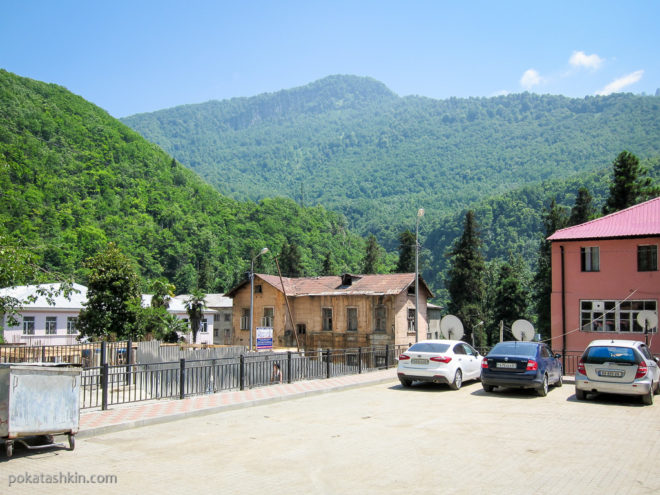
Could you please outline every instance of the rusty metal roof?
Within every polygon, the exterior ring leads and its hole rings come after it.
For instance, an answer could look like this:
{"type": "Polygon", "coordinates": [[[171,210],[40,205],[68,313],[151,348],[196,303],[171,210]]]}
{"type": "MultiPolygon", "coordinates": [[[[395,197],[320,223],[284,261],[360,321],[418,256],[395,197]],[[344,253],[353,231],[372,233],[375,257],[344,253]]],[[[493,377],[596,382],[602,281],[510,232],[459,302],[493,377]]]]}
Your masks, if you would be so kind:
{"type": "Polygon", "coordinates": [[[656,198],[628,208],[579,225],[558,230],[547,239],[551,241],[608,238],[656,236],[660,234],[660,197],[656,198]]]}
{"type": "MultiPolygon", "coordinates": [[[[384,274],[329,276],[293,278],[287,277],[282,278],[286,294],[291,297],[312,296],[361,295],[396,295],[407,289],[415,280],[415,273],[405,273],[401,274],[384,274]]],[[[255,274],[260,279],[279,290],[283,289],[278,275],[255,274]]],[[[434,297],[420,275],[420,286],[432,297],[434,297]]],[[[244,283],[228,292],[227,296],[233,297],[238,289],[248,282],[244,283]]]]}

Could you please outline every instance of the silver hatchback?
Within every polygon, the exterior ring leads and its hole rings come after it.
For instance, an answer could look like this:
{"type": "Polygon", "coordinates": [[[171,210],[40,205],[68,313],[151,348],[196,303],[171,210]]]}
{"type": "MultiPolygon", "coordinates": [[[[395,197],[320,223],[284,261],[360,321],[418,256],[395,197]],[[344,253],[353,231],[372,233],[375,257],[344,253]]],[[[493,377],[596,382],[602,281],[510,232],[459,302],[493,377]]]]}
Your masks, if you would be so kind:
{"type": "Polygon", "coordinates": [[[581,400],[586,399],[587,393],[605,393],[642,396],[643,403],[649,405],[653,404],[653,396],[658,393],[660,385],[660,370],[657,359],[653,357],[646,345],[642,342],[630,340],[595,340],[590,343],[579,361],[575,378],[576,399],[581,400]]]}

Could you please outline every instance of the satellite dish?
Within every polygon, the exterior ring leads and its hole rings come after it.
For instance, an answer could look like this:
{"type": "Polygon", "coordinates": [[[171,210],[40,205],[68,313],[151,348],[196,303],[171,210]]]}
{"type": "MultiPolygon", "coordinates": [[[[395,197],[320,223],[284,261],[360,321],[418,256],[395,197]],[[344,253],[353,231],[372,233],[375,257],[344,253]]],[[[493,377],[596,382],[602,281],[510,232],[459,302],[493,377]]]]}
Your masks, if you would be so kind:
{"type": "Polygon", "coordinates": [[[515,338],[520,341],[531,341],[534,337],[534,328],[532,323],[527,320],[520,319],[513,322],[511,330],[515,338]]]}
{"type": "Polygon", "coordinates": [[[446,315],[441,319],[440,326],[440,331],[443,338],[453,340],[459,340],[464,334],[463,326],[459,318],[453,315],[446,315]]]}
{"type": "Polygon", "coordinates": [[[644,329],[649,331],[656,328],[658,322],[658,318],[656,313],[652,311],[645,310],[641,311],[637,314],[636,320],[639,325],[644,329]]]}

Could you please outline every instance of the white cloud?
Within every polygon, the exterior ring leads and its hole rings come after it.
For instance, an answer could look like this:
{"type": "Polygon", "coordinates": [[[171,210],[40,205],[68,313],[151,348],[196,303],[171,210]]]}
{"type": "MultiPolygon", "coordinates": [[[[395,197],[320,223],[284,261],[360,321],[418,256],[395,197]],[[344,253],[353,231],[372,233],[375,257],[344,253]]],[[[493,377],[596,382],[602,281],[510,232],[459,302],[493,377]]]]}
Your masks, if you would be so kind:
{"type": "Polygon", "coordinates": [[[490,96],[494,97],[501,96],[506,96],[510,94],[510,92],[506,90],[501,90],[491,94],[490,96]]]}
{"type": "Polygon", "coordinates": [[[569,60],[570,65],[577,67],[582,67],[594,70],[598,69],[602,64],[604,60],[597,55],[596,54],[588,55],[581,51],[575,51],[572,55],[569,60]]]}
{"type": "Polygon", "coordinates": [[[606,86],[595,94],[604,96],[613,93],[620,92],[624,88],[637,82],[643,77],[644,70],[639,70],[632,73],[617,79],[613,81],[606,86]]]}
{"type": "Polygon", "coordinates": [[[520,80],[521,86],[526,89],[530,89],[538,85],[543,81],[540,75],[536,70],[532,69],[528,69],[523,75],[520,80]]]}

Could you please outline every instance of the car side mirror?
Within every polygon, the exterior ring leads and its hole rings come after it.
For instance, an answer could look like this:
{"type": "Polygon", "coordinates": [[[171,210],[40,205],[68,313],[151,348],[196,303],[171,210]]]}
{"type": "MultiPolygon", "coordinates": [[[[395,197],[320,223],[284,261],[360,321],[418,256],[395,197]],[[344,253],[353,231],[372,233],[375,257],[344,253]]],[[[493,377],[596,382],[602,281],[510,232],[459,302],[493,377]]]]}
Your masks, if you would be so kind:
{"type": "Polygon", "coordinates": [[[561,354],[559,353],[557,353],[553,356],[557,359],[561,359],[561,354]]]}
{"type": "Polygon", "coordinates": [[[660,357],[654,356],[654,359],[656,363],[660,364],[660,357]]]}

